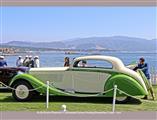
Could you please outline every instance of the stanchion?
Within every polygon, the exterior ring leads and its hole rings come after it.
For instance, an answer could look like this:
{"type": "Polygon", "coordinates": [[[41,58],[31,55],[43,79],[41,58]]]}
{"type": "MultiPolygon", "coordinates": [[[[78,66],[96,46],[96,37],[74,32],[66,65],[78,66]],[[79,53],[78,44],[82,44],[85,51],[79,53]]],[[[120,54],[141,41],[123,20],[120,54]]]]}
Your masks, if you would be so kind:
{"type": "Polygon", "coordinates": [[[49,81],[47,81],[47,87],[46,100],[46,107],[48,110],[49,106],[49,81]]]}
{"type": "Polygon", "coordinates": [[[114,85],[114,90],[113,99],[112,112],[115,112],[115,108],[116,98],[117,89],[117,85],[114,85]]]}

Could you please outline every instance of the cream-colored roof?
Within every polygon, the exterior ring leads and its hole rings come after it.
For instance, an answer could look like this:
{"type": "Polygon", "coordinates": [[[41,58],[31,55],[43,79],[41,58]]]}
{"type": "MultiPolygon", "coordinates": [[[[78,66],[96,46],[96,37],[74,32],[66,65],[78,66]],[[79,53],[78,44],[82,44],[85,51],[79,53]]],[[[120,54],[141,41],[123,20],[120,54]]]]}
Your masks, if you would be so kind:
{"type": "Polygon", "coordinates": [[[113,65],[113,69],[119,70],[120,69],[123,67],[125,67],[122,61],[118,58],[110,56],[96,55],[92,55],[94,56],[87,56],[79,57],[75,59],[74,58],[74,62],[82,60],[103,60],[109,62],[113,65]]]}

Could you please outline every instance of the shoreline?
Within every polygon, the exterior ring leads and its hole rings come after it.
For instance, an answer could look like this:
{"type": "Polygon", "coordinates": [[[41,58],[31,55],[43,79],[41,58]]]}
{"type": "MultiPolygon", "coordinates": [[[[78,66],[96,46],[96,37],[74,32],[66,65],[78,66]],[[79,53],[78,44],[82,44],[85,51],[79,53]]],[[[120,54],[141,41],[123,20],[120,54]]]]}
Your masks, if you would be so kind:
{"type": "Polygon", "coordinates": [[[101,53],[117,53],[121,54],[119,53],[128,54],[156,54],[157,56],[157,52],[155,51],[151,52],[145,51],[89,51],[91,52],[87,51],[89,52],[83,51],[72,51],[74,50],[70,51],[63,51],[57,50],[59,51],[55,50],[50,50],[44,51],[46,50],[41,50],[39,51],[28,51],[22,52],[8,53],[4,53],[0,52],[0,55],[7,56],[16,56],[29,54],[36,53],[40,54],[41,53],[55,53],[57,52],[63,54],[63,53],[67,55],[73,55],[77,54],[75,55],[81,54],[85,54],[89,55],[87,54],[92,55],[102,55],[100,54],[104,55],[101,53]]]}

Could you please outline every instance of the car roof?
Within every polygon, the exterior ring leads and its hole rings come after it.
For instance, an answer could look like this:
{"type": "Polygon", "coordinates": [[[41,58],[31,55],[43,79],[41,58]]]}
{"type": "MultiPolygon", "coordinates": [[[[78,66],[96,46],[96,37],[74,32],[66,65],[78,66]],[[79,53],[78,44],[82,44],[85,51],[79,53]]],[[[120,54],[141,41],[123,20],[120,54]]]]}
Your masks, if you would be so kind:
{"type": "Polygon", "coordinates": [[[117,70],[122,68],[123,66],[124,68],[124,64],[123,63],[119,58],[111,56],[97,55],[94,55],[90,56],[85,56],[79,57],[74,59],[73,63],[77,62],[75,61],[88,60],[103,60],[109,62],[113,65],[113,69],[117,69],[117,70]]]}

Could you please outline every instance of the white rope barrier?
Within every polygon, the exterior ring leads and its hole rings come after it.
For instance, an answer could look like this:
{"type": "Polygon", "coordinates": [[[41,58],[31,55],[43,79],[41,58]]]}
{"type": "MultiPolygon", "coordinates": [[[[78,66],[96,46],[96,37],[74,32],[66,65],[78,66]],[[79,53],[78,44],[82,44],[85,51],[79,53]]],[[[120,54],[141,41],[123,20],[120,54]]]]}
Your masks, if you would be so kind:
{"type": "Polygon", "coordinates": [[[118,91],[122,94],[126,94],[124,95],[129,96],[135,99],[139,99],[139,98],[131,95],[117,88],[117,92],[118,91]]]}
{"type": "MultiPolygon", "coordinates": [[[[112,112],[115,112],[116,99],[117,95],[117,91],[122,92],[120,93],[127,95],[125,96],[129,96],[136,99],[140,99],[127,93],[123,91],[118,88],[117,89],[117,85],[114,85],[114,88],[112,88],[101,93],[100,93],[93,95],[87,95],[87,97],[93,97],[97,95],[102,95],[109,92],[113,91],[113,97],[112,108],[112,112]]],[[[48,80],[46,86],[47,86],[46,93],[46,108],[49,108],[49,96],[50,96],[49,92],[50,86],[52,86],[48,80]]],[[[16,90],[17,91],[16,89],[4,84],[5,83],[0,82],[0,84],[1,84],[6,87],[12,90],[16,90]]],[[[44,85],[41,86],[33,89],[26,90],[29,91],[34,91],[39,89],[43,87],[44,85]]]]}
{"type": "MultiPolygon", "coordinates": [[[[7,88],[11,89],[12,90],[20,91],[22,90],[18,90],[7,85],[1,82],[0,83],[1,84],[7,88]]],[[[29,91],[31,91],[29,92],[37,90],[43,87],[44,85],[41,86],[33,89],[26,90],[29,91]]]]}
{"type": "MultiPolygon", "coordinates": [[[[112,88],[103,92],[98,93],[93,95],[85,95],[88,97],[93,97],[97,95],[102,95],[109,92],[113,90],[115,88],[112,88]]],[[[55,88],[56,88],[53,84],[49,84],[50,88],[51,86],[55,88]]],[[[68,93],[73,94],[75,93],[72,93],[68,91],[66,91],[68,93]]],[[[81,97],[84,97],[80,95],[78,95],[81,97]]],[[[75,95],[75,96],[76,96],[77,95],[75,95]]]]}
{"type": "Polygon", "coordinates": [[[117,89],[117,85],[114,85],[114,89],[113,100],[112,108],[112,112],[115,112],[115,108],[116,98],[117,89]]]}

